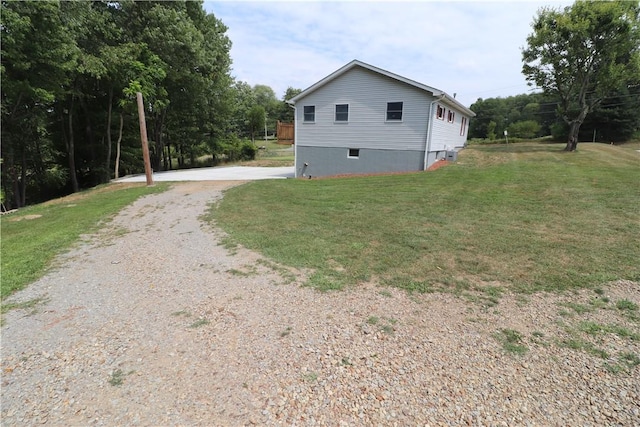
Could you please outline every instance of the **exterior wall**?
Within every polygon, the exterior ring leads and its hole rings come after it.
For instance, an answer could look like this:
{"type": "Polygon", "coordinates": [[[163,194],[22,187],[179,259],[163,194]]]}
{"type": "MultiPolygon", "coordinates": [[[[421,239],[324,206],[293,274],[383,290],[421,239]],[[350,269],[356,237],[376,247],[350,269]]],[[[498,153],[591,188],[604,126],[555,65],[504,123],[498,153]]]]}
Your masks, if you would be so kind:
{"type": "MultiPolygon", "coordinates": [[[[424,151],[402,150],[359,149],[359,158],[348,158],[348,148],[323,147],[314,147],[296,146],[296,177],[316,177],[346,174],[364,174],[394,172],[419,171],[423,170],[424,151]]],[[[430,154],[434,157],[431,163],[435,160],[435,153],[430,154]]]]}
{"type": "Polygon", "coordinates": [[[429,132],[431,136],[427,167],[438,159],[445,157],[445,151],[464,146],[467,138],[469,118],[456,108],[444,103],[440,103],[446,110],[444,120],[435,119],[438,103],[434,103],[431,115],[433,122],[429,129],[430,104],[436,99],[430,92],[361,67],[354,67],[296,102],[295,126],[296,130],[296,177],[309,176],[323,176],[343,174],[361,174],[419,170],[423,170],[429,132]],[[386,121],[387,102],[403,102],[402,121],[386,121]],[[349,104],[348,122],[335,122],[335,104],[349,104]],[[304,106],[315,106],[315,119],[314,123],[304,122],[304,106]],[[360,149],[359,159],[348,158],[348,149],[360,149]],[[446,121],[450,110],[456,112],[453,123],[446,121]],[[460,136],[463,117],[467,118],[464,133],[460,136]]]}
{"type": "Polygon", "coordinates": [[[469,122],[470,118],[454,108],[444,103],[435,103],[432,117],[433,121],[433,128],[431,132],[431,138],[430,151],[452,150],[456,148],[460,148],[464,146],[467,140],[469,122]],[[446,109],[444,120],[436,118],[438,104],[446,109]],[[455,114],[453,123],[448,121],[448,112],[452,110],[455,114]],[[463,135],[461,135],[461,130],[463,118],[466,118],[463,135]]]}
{"type": "Polygon", "coordinates": [[[296,121],[297,126],[296,145],[300,146],[361,148],[420,151],[425,151],[429,104],[434,98],[424,91],[363,68],[355,67],[319,89],[296,102],[296,121]],[[403,102],[403,121],[386,121],[387,102],[399,102],[403,102]],[[349,104],[349,118],[347,123],[334,123],[335,104],[349,104]],[[304,123],[304,106],[315,105],[315,123],[304,123]]]}

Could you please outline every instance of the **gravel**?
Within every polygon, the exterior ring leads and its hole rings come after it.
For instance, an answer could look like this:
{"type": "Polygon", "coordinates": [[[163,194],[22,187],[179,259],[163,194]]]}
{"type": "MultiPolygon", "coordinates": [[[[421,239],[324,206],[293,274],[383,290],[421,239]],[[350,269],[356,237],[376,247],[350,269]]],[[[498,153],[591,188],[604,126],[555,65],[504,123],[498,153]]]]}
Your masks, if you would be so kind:
{"type": "Polygon", "coordinates": [[[389,426],[640,425],[640,367],[624,362],[640,356],[638,311],[616,309],[616,301],[626,299],[640,305],[640,284],[625,280],[603,285],[601,295],[590,289],[568,294],[503,295],[494,307],[478,295],[413,294],[368,283],[338,292],[323,293],[303,286],[305,272],[295,272],[295,282],[278,266],[247,249],[222,246],[223,232],[204,225],[199,216],[235,182],[179,183],[169,191],[141,199],[57,261],[55,270],[9,299],[15,302],[42,299],[33,309],[15,309],[6,314],[2,328],[2,368],[1,413],[3,425],[197,425],[216,426],[271,425],[389,426]],[[521,355],[506,351],[498,336],[505,329],[519,332],[525,351],[521,355]],[[601,331],[593,334],[579,331],[587,324],[614,325],[636,336],[601,331]]]}

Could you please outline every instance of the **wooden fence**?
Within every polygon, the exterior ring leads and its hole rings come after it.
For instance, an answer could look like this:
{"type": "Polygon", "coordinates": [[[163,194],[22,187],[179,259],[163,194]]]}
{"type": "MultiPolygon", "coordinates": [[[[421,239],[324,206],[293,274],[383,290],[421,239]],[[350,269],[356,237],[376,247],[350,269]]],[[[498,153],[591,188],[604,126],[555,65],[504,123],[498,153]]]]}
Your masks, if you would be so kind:
{"type": "Polygon", "coordinates": [[[277,120],[277,144],[294,144],[294,123],[284,123],[277,120]]]}

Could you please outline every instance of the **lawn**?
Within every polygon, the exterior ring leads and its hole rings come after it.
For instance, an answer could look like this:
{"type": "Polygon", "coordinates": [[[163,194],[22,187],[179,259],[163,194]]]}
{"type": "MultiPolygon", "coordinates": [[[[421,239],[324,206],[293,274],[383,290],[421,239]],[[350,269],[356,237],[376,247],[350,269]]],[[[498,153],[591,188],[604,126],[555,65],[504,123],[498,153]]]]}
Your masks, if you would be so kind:
{"type": "Polygon", "coordinates": [[[38,205],[28,207],[1,217],[0,224],[2,234],[1,255],[2,276],[1,277],[0,296],[4,298],[40,277],[50,265],[55,256],[68,250],[83,235],[96,230],[124,207],[143,195],[166,190],[167,185],[163,184],[148,188],[142,184],[110,184],[38,205]]]}
{"type": "Polygon", "coordinates": [[[474,146],[460,152],[458,162],[432,172],[400,175],[311,180],[258,181],[228,190],[223,200],[212,209],[212,217],[237,242],[283,264],[312,270],[308,283],[323,289],[335,289],[368,281],[422,292],[443,289],[488,289],[494,293],[506,288],[527,292],[599,286],[605,282],[618,279],[640,280],[640,154],[626,147],[600,144],[580,144],[577,153],[564,153],[562,145],[533,143],[474,146]]]}

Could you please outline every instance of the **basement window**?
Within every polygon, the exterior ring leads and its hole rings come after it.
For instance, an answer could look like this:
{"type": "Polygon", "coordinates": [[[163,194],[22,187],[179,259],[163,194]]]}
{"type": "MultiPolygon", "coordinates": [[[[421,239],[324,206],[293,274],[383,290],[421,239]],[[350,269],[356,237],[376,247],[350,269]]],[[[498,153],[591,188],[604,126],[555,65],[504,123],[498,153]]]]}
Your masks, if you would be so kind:
{"type": "Polygon", "coordinates": [[[304,106],[304,122],[315,122],[315,106],[304,106]]]}
{"type": "Polygon", "coordinates": [[[349,149],[348,154],[348,158],[355,158],[355,159],[359,158],[359,149],[349,149]]]}
{"type": "Polygon", "coordinates": [[[386,121],[402,121],[403,107],[403,102],[387,102],[386,121]]]}
{"type": "Polygon", "coordinates": [[[349,105],[347,104],[336,104],[335,107],[335,121],[338,122],[346,122],[348,121],[349,109],[349,105]]]}
{"type": "Polygon", "coordinates": [[[444,120],[445,110],[446,109],[439,105],[437,107],[437,119],[444,120]]]}

